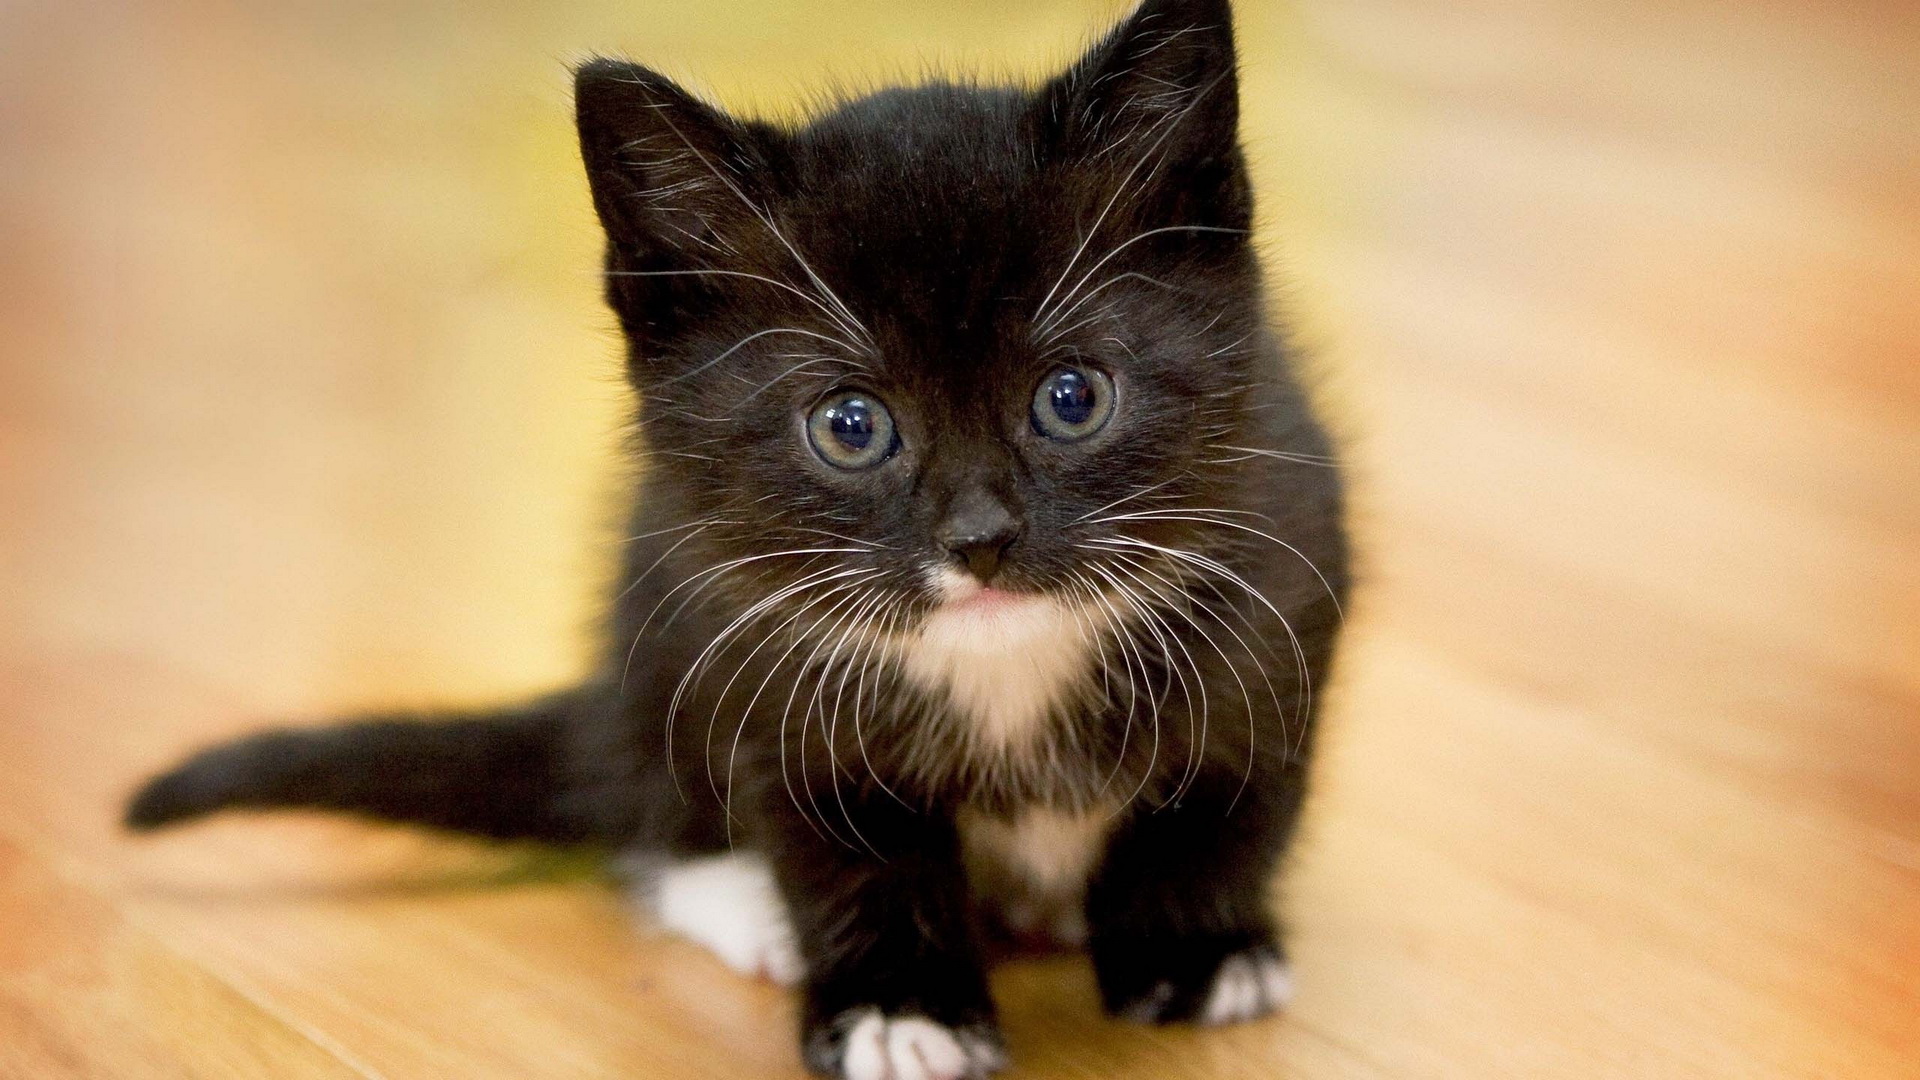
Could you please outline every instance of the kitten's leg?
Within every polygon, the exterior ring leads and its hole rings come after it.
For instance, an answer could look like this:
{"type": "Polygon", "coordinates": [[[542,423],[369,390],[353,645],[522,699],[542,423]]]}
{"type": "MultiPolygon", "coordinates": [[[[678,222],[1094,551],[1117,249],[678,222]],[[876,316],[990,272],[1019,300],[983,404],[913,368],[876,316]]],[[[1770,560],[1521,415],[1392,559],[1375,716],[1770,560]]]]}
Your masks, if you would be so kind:
{"type": "Polygon", "coordinates": [[[1300,802],[1297,769],[1266,784],[1256,777],[1229,816],[1226,811],[1239,785],[1239,776],[1198,783],[1173,807],[1138,807],[1116,832],[1088,891],[1090,946],[1104,1005],[1113,1015],[1149,1022],[1227,1023],[1262,1016],[1285,1004],[1293,988],[1268,891],[1274,870],[1289,837],[1300,802]]]}
{"type": "Polygon", "coordinates": [[[775,874],[788,901],[806,970],[801,1036],[804,1059],[815,1071],[852,1080],[951,1080],[983,1076],[1005,1063],[971,915],[957,832],[953,821],[933,813],[915,814],[890,801],[849,805],[844,819],[835,812],[825,824],[802,819],[785,807],[774,857],[775,874]]]}

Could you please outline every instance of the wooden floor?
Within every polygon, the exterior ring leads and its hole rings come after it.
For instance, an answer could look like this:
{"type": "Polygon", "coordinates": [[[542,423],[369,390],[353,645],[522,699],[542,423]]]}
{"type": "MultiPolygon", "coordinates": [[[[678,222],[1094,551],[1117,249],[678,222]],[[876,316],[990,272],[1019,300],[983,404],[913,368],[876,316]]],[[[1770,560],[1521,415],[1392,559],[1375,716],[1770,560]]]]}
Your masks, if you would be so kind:
{"type": "MultiPolygon", "coordinates": [[[[1920,9],[1910,3],[1317,0],[1241,6],[1248,126],[1279,289],[1352,444],[1367,582],[1353,619],[1311,823],[1285,890],[1303,992],[1288,1016],[1227,1031],[1141,1030],[1101,1020],[1083,960],[1026,961],[996,976],[1018,1078],[1920,1077],[1920,9]]],[[[392,4],[24,3],[0,5],[0,1074],[9,1077],[380,1077],[403,1080],[794,1075],[790,1000],[634,923],[588,862],[314,820],[224,821],[140,844],[116,833],[116,803],[141,774],[196,744],[277,718],[315,719],[347,707],[502,699],[566,682],[583,663],[611,553],[620,402],[611,321],[596,304],[596,240],[568,129],[564,60],[610,48],[703,76],[722,99],[778,111],[808,87],[920,70],[926,57],[1024,72],[1066,56],[1115,5],[1094,0],[903,0],[392,4]]]]}

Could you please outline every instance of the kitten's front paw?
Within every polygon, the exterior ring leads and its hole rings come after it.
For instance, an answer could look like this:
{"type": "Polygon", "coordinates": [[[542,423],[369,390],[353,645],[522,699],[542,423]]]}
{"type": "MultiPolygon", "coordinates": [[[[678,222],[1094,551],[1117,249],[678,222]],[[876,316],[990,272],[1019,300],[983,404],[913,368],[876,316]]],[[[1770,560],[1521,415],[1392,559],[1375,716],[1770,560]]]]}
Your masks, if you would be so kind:
{"type": "Polygon", "coordinates": [[[765,859],[757,854],[740,852],[678,860],[642,853],[625,858],[622,871],[635,880],[635,895],[652,910],[660,924],[713,951],[726,964],[745,975],[762,976],[786,987],[796,984],[804,974],[804,966],[787,911],[765,859]]]}
{"type": "Polygon", "coordinates": [[[808,1034],[804,1051],[808,1066],[817,1072],[847,1080],[977,1080],[1006,1066],[1005,1048],[997,1029],[988,1022],[949,1027],[922,1016],[885,1014],[877,1007],[868,1006],[848,1010],[808,1034]]]}
{"type": "Polygon", "coordinates": [[[1202,1024],[1227,1024],[1257,1018],[1284,1007],[1291,1001],[1294,989],[1291,968],[1273,947],[1264,947],[1231,955],[1221,964],[1197,1019],[1202,1024]]]}
{"type": "Polygon", "coordinates": [[[1195,1022],[1209,1025],[1232,1023],[1264,1016],[1286,1005],[1294,993],[1291,971],[1277,945],[1266,941],[1252,945],[1215,938],[1184,938],[1125,948],[1115,945],[1096,951],[1096,967],[1106,1011],[1120,1018],[1147,1023],[1195,1022]]]}

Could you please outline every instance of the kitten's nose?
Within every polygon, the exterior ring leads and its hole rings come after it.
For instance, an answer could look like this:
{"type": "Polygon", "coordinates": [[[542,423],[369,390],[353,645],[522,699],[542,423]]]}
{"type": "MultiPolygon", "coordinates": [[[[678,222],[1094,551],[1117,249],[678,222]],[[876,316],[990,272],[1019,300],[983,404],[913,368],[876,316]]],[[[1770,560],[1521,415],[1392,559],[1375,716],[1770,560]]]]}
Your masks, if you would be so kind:
{"type": "Polygon", "coordinates": [[[969,501],[963,508],[957,508],[942,528],[937,540],[983,584],[989,583],[998,571],[1008,549],[1020,535],[1021,522],[998,500],[986,498],[969,501]]]}

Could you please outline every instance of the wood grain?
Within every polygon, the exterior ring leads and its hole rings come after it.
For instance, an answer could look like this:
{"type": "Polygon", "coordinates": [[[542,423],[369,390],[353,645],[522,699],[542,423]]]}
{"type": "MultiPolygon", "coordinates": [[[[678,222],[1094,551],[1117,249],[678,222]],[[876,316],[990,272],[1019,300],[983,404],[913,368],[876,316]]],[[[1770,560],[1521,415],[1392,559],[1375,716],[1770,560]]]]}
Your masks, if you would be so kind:
{"type": "MultiPolygon", "coordinates": [[[[1920,79],[1920,14],[1911,4],[1306,1],[1240,5],[1248,131],[1279,296],[1351,446],[1365,568],[1307,836],[1284,888],[1303,992],[1286,1017],[1224,1031],[1146,1030],[1101,1020],[1083,959],[1021,960],[995,976],[1017,1070],[1027,1077],[1920,1077],[1920,79]]],[[[563,683],[581,671],[614,550],[622,408],[611,321],[596,302],[596,235],[570,143],[563,59],[613,49],[698,75],[726,102],[783,113],[830,72],[855,85],[940,63],[1033,73],[1071,54],[1113,3],[979,1],[214,5],[169,0],[0,6],[0,928],[0,1077],[513,1077],[796,1076],[790,999],[633,920],[593,866],[571,857],[300,818],[219,822],[145,844],[116,833],[115,804],[142,773],[193,745],[262,724],[366,706],[505,699],[563,683]]]]}

